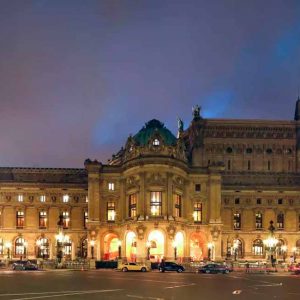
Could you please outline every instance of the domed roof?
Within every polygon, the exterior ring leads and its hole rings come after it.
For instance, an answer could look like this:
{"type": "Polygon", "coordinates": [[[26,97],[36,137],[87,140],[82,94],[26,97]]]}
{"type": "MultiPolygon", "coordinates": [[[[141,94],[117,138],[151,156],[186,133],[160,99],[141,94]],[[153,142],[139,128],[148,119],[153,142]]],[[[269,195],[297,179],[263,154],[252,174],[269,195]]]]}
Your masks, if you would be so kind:
{"type": "Polygon", "coordinates": [[[154,119],[153,119],[148,122],[145,125],[137,134],[133,136],[134,141],[139,145],[144,146],[148,144],[149,140],[154,138],[156,134],[160,136],[163,140],[163,144],[171,146],[176,144],[176,138],[169,129],[166,128],[163,123],[158,120],[154,119]]]}

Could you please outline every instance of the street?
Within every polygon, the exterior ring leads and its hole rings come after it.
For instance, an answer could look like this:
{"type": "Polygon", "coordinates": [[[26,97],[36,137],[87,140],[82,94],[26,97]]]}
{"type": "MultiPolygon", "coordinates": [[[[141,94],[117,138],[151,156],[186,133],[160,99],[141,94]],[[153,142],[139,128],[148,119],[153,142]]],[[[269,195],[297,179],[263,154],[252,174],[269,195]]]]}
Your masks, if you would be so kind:
{"type": "Polygon", "coordinates": [[[150,299],[154,300],[181,299],[251,299],[294,299],[300,297],[300,276],[285,274],[257,274],[231,273],[227,275],[219,274],[173,273],[160,273],[156,271],[144,273],[124,273],[113,270],[96,270],[92,271],[1,271],[0,276],[0,299],[6,300],[53,299],[150,299]]]}

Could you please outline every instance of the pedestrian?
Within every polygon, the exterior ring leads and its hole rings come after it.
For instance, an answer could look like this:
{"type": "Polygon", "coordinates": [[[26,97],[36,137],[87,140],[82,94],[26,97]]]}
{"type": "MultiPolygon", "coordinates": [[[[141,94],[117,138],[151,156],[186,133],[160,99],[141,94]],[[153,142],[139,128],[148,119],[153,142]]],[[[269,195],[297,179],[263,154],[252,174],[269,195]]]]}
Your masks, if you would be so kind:
{"type": "Polygon", "coordinates": [[[246,273],[249,273],[250,271],[250,265],[248,261],[246,261],[245,265],[246,269],[246,273]]]}

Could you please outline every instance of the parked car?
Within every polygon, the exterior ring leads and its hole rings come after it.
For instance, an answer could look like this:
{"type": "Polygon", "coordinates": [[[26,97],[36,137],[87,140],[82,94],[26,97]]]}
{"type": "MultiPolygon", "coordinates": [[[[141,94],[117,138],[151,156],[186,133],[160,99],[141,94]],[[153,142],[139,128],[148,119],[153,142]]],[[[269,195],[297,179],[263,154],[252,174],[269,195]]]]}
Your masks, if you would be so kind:
{"type": "Polygon", "coordinates": [[[178,264],[174,262],[164,262],[159,264],[158,269],[160,272],[171,271],[177,271],[179,273],[183,272],[185,270],[183,266],[178,264]]]}
{"type": "Polygon", "coordinates": [[[142,264],[134,263],[135,262],[132,262],[128,263],[120,264],[118,267],[118,269],[122,270],[123,272],[132,271],[139,271],[144,272],[149,271],[148,267],[146,265],[142,264]]]}
{"type": "Polygon", "coordinates": [[[38,270],[38,266],[35,264],[29,261],[17,261],[13,263],[12,268],[14,270],[38,270]]]}
{"type": "Polygon", "coordinates": [[[214,273],[220,273],[227,274],[232,271],[232,268],[228,267],[230,266],[214,263],[209,263],[199,268],[199,273],[207,273],[205,274],[214,273]]]}
{"type": "Polygon", "coordinates": [[[298,264],[293,264],[288,267],[288,269],[289,271],[294,273],[295,274],[300,274],[300,263],[296,263],[298,264]]]}

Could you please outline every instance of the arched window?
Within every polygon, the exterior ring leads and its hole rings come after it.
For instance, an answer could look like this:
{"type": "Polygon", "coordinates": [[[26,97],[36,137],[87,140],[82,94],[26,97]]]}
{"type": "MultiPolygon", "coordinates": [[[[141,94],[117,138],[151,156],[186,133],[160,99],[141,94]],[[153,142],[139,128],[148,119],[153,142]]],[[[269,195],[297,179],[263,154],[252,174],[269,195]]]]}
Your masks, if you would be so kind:
{"type": "Polygon", "coordinates": [[[160,144],[160,142],[157,138],[153,140],[153,146],[159,146],[160,144]]]}
{"type": "Polygon", "coordinates": [[[49,258],[49,240],[46,238],[41,238],[36,241],[37,251],[37,257],[40,258],[46,259],[49,258]]]}
{"type": "Polygon", "coordinates": [[[253,242],[252,247],[253,256],[254,255],[258,255],[257,256],[263,255],[263,241],[261,239],[257,239],[253,242]]]}
{"type": "Polygon", "coordinates": [[[27,243],[24,239],[20,237],[15,240],[15,255],[24,255],[25,257],[26,253],[26,249],[27,243]]]}
{"type": "Polygon", "coordinates": [[[284,229],[284,214],[280,212],[277,216],[277,229],[284,229]]]}
{"type": "Polygon", "coordinates": [[[243,257],[243,245],[241,240],[239,239],[235,239],[234,241],[233,239],[232,250],[232,254],[235,258],[239,258],[243,257]]]}
{"type": "Polygon", "coordinates": [[[277,250],[278,255],[282,255],[284,254],[285,244],[284,240],[280,239],[279,238],[277,245],[276,244],[277,250]]]}

